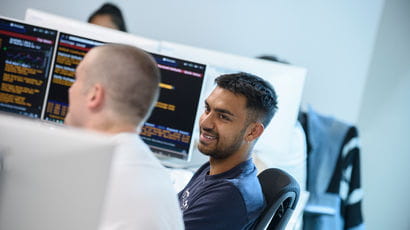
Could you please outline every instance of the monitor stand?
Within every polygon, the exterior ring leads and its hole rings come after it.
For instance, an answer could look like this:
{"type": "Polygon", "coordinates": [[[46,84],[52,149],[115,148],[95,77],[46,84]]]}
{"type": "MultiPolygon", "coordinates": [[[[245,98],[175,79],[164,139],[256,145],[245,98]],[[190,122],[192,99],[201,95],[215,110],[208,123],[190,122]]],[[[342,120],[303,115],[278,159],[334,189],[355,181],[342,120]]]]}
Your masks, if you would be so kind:
{"type": "Polygon", "coordinates": [[[172,157],[157,156],[158,158],[165,167],[171,168],[190,169],[188,168],[195,169],[196,169],[209,160],[209,157],[199,152],[197,148],[195,148],[189,161],[185,160],[179,159],[172,157]]]}

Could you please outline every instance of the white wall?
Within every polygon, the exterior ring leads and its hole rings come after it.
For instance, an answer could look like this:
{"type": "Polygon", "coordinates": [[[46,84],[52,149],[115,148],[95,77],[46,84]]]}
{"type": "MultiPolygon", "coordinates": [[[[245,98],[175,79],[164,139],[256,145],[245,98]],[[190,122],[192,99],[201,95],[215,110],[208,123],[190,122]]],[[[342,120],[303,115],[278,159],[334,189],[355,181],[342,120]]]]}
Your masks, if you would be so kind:
{"type": "MultiPolygon", "coordinates": [[[[132,1],[119,0],[115,1],[123,10],[130,32],[150,38],[175,42],[251,57],[263,54],[275,54],[297,65],[307,67],[309,71],[304,94],[304,102],[312,105],[318,110],[352,122],[357,121],[367,69],[384,0],[365,0],[361,1],[347,0],[328,1],[324,0],[303,1],[295,0],[261,0],[257,1],[241,0],[211,0],[203,1],[181,0],[153,0],[149,1],[137,0],[132,1]]],[[[68,1],[20,0],[1,0],[0,14],[16,18],[23,19],[25,9],[29,7],[85,21],[89,14],[102,4],[103,0],[72,0],[68,1]]]]}
{"type": "Polygon", "coordinates": [[[362,166],[364,190],[365,190],[364,211],[368,229],[381,230],[387,229],[404,230],[410,229],[410,200],[409,196],[410,186],[409,172],[410,156],[410,0],[389,0],[386,4],[379,30],[363,98],[363,105],[360,115],[359,123],[362,139],[362,166]]]}

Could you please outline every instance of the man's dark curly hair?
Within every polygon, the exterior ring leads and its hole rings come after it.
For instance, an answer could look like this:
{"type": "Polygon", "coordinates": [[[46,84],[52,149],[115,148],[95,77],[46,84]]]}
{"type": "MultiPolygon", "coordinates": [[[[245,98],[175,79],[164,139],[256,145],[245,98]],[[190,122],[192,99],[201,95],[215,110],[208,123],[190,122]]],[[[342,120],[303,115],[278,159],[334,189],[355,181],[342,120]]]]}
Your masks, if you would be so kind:
{"type": "Polygon", "coordinates": [[[270,122],[277,109],[277,96],[275,91],[271,84],[263,79],[257,76],[247,73],[241,72],[239,73],[222,75],[215,79],[215,81],[218,87],[225,89],[233,93],[245,96],[247,100],[248,117],[248,121],[252,122],[256,121],[260,121],[266,127],[270,122]]]}

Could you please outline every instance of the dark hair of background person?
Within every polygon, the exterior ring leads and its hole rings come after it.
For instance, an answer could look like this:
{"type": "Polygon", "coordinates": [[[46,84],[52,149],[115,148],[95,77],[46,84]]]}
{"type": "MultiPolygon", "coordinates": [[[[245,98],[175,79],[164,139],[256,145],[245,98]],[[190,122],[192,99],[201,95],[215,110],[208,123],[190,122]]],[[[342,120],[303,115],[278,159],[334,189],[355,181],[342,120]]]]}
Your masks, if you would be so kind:
{"type": "Polygon", "coordinates": [[[217,86],[227,90],[233,93],[245,96],[247,100],[247,104],[246,105],[249,111],[248,122],[250,121],[261,120],[262,124],[266,127],[270,122],[277,109],[277,96],[275,91],[273,87],[270,83],[259,77],[248,73],[240,72],[242,73],[228,74],[222,75],[215,79],[217,86]]]}
{"type": "Polygon", "coordinates": [[[259,55],[261,56],[257,56],[256,58],[270,61],[278,62],[284,64],[291,64],[287,61],[282,59],[280,59],[276,56],[272,55],[259,55]]]}
{"type": "Polygon", "coordinates": [[[127,32],[127,31],[124,18],[123,17],[121,10],[115,5],[111,3],[104,3],[101,7],[91,14],[89,18],[88,17],[88,22],[91,22],[94,17],[100,15],[108,15],[110,16],[113,23],[117,26],[120,31],[127,32]]]}

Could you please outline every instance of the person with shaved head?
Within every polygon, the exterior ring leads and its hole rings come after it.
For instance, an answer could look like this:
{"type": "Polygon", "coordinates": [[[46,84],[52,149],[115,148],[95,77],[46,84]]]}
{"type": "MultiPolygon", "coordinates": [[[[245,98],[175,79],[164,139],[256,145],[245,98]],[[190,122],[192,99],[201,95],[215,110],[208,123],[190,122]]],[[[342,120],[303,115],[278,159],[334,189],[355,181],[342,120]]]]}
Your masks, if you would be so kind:
{"type": "Polygon", "coordinates": [[[69,90],[69,107],[65,121],[66,125],[87,129],[112,135],[117,146],[113,156],[110,177],[107,187],[105,200],[102,212],[100,229],[184,229],[183,222],[176,195],[169,177],[166,171],[139,136],[138,131],[150,113],[158,97],[159,91],[160,74],[156,64],[152,57],[142,50],[132,46],[117,44],[108,44],[91,49],[77,67],[75,81],[69,90]]]}

